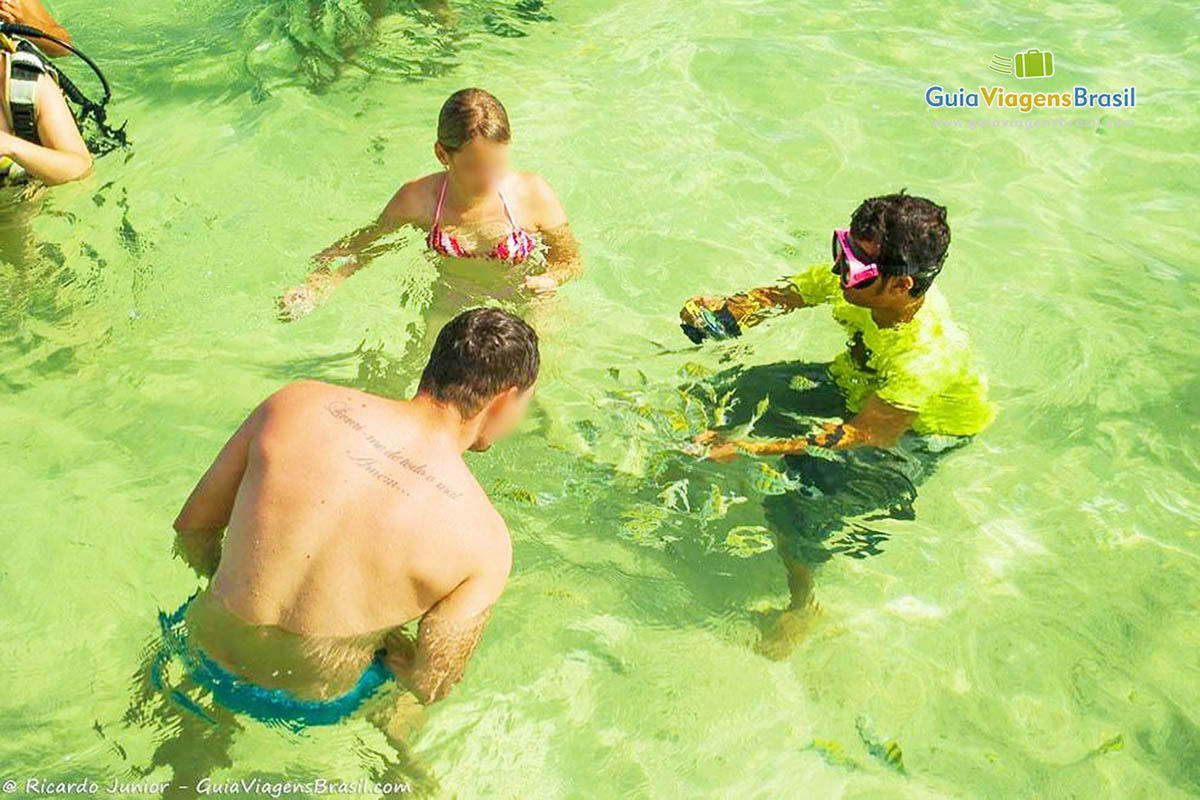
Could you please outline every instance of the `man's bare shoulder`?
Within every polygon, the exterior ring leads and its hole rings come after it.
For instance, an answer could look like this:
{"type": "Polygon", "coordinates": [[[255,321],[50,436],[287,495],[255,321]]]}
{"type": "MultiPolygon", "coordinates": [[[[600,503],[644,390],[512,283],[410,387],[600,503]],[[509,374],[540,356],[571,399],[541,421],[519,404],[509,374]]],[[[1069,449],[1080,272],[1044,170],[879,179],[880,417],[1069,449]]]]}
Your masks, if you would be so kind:
{"type": "Polygon", "coordinates": [[[502,582],[506,580],[511,571],[513,558],[511,536],[505,521],[492,505],[490,501],[485,498],[486,509],[480,514],[478,556],[477,563],[482,574],[489,575],[502,582]]]}
{"type": "Polygon", "coordinates": [[[511,559],[511,538],[506,522],[495,508],[486,492],[464,462],[460,460],[454,466],[448,466],[446,474],[449,484],[455,487],[457,496],[446,498],[447,502],[441,504],[436,513],[440,522],[446,529],[460,531],[471,540],[472,549],[489,562],[494,562],[498,556],[507,561],[511,559]]]}
{"type": "Polygon", "coordinates": [[[511,553],[512,549],[511,536],[506,522],[489,500],[485,498],[486,506],[482,528],[483,534],[493,555],[504,555],[507,560],[511,561],[511,553]]]}
{"type": "Polygon", "coordinates": [[[355,430],[362,430],[364,426],[362,420],[371,416],[368,410],[377,407],[382,398],[348,387],[312,380],[300,380],[280,388],[263,401],[254,413],[257,432],[265,435],[267,439],[277,445],[284,441],[310,441],[317,430],[335,430],[322,426],[314,427],[313,423],[318,419],[336,420],[355,430]]]}
{"type": "MultiPolygon", "coordinates": [[[[495,509],[486,491],[462,458],[458,457],[444,464],[445,474],[456,490],[452,503],[447,506],[448,514],[470,519],[474,527],[491,531],[498,525],[504,526],[503,520],[495,509]]],[[[506,526],[503,531],[507,533],[506,526]]]]}
{"type": "Polygon", "coordinates": [[[310,406],[318,406],[339,401],[348,402],[356,401],[371,402],[378,401],[377,397],[353,388],[328,383],[313,379],[304,379],[288,384],[272,393],[263,403],[263,408],[274,413],[300,409],[310,406]]]}

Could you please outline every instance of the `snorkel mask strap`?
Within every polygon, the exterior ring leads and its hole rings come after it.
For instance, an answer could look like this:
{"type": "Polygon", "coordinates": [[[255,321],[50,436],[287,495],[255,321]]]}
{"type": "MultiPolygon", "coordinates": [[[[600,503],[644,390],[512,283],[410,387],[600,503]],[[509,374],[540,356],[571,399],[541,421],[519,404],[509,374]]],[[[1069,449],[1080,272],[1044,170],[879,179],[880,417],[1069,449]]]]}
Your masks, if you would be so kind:
{"type": "Polygon", "coordinates": [[[915,278],[925,278],[931,283],[941,271],[948,253],[948,248],[946,248],[936,262],[929,264],[913,266],[905,259],[904,274],[910,275],[915,278]]]}

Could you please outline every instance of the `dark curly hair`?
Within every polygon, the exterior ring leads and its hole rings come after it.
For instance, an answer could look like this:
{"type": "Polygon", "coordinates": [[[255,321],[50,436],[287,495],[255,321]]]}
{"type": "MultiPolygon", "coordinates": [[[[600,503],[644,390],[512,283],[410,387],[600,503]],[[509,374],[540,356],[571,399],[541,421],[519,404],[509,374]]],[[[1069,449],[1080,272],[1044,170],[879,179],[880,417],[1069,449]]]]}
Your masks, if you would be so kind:
{"type": "Polygon", "coordinates": [[[910,292],[914,297],[924,294],[941,270],[950,242],[950,230],[946,220],[946,209],[926,198],[906,194],[906,190],[902,189],[897,193],[866,199],[853,213],[851,221],[851,233],[854,238],[875,243],[880,247],[877,262],[885,275],[911,275],[915,282],[910,292]]]}

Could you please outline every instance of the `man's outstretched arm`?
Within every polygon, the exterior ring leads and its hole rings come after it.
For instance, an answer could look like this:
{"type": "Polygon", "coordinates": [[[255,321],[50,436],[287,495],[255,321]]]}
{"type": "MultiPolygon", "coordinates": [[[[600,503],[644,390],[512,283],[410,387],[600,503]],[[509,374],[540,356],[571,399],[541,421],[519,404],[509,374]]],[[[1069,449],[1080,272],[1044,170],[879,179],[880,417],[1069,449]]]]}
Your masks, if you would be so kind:
{"type": "MultiPolygon", "coordinates": [[[[702,295],[691,298],[691,302],[713,311],[718,311],[726,305],[742,330],[752,327],[772,316],[789,312],[809,305],[790,281],[782,280],[773,286],[759,287],[724,297],[709,295],[702,295]]],[[[702,324],[686,306],[680,313],[680,318],[686,324],[698,326],[702,324]]]]}
{"type": "Polygon", "coordinates": [[[230,519],[234,501],[248,462],[250,445],[256,433],[261,410],[261,405],[242,424],[226,444],[191,493],[174,522],[176,537],[176,551],[198,574],[210,576],[215,572],[219,559],[222,534],[230,519]]]}
{"type": "Polygon", "coordinates": [[[894,407],[873,394],[866,398],[860,411],[848,421],[827,427],[819,433],[787,439],[735,440],[720,440],[718,432],[708,431],[696,440],[702,444],[711,444],[707,457],[713,460],[725,460],[740,452],[763,456],[799,453],[812,446],[830,449],[844,449],[860,446],[890,447],[895,445],[916,419],[916,412],[894,407]]]}

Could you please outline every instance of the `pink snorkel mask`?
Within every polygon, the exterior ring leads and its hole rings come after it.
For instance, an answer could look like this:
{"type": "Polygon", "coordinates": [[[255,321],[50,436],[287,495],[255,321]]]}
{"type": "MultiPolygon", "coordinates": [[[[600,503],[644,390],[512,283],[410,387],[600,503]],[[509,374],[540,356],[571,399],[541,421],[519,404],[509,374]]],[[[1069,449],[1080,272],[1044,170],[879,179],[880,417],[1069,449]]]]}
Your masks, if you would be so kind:
{"type": "Polygon", "coordinates": [[[850,230],[846,228],[834,229],[831,245],[833,260],[833,271],[840,276],[842,288],[863,288],[871,284],[881,273],[877,264],[863,262],[855,255],[850,239],[850,230]]]}

